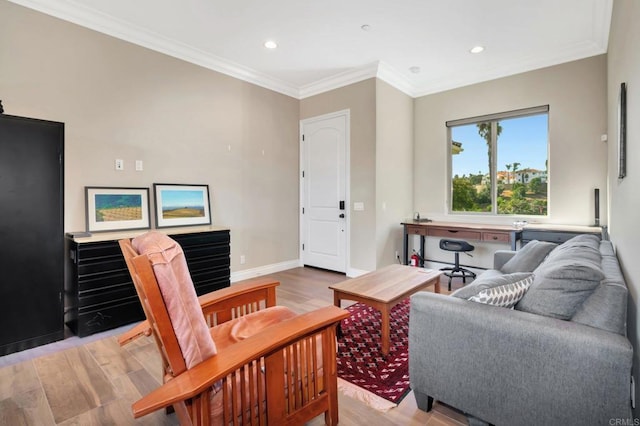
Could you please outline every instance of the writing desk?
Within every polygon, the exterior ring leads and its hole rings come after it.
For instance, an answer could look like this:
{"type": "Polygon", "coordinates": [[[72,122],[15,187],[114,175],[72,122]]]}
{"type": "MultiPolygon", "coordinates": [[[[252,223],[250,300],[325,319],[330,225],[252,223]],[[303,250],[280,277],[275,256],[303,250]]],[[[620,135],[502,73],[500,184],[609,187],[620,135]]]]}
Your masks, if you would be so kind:
{"type": "Polygon", "coordinates": [[[467,240],[509,243],[512,250],[516,251],[516,242],[522,238],[522,228],[518,228],[508,225],[497,225],[474,223],[440,222],[439,221],[423,222],[409,220],[402,223],[404,230],[404,264],[408,264],[408,245],[409,235],[420,235],[420,249],[421,257],[420,266],[423,266],[425,255],[425,236],[467,240]]]}

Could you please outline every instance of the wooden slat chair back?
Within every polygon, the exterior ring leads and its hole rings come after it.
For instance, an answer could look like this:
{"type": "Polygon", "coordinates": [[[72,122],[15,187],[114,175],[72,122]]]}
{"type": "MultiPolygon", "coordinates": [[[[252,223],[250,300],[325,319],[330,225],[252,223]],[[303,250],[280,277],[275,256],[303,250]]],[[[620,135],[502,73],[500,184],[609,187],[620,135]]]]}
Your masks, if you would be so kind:
{"type": "MultiPolygon", "coordinates": [[[[226,425],[247,424],[301,424],[324,412],[326,424],[338,424],[336,348],[335,332],[337,323],[348,315],[346,311],[331,306],[303,315],[287,315],[240,341],[217,348],[218,353],[191,364],[186,360],[153,266],[148,256],[138,254],[130,240],[121,240],[120,244],[146,316],[148,320],[120,340],[124,344],[138,333],[151,331],[162,356],[165,384],[133,405],[134,416],[138,417],[165,407],[173,406],[181,424],[222,424],[226,425]]],[[[261,315],[268,309],[275,309],[275,283],[262,280],[253,285],[235,285],[228,289],[202,296],[198,300],[202,310],[201,318],[213,337],[217,331],[233,328],[225,326],[261,315]],[[246,293],[238,292],[238,286],[248,289],[246,293]],[[253,286],[256,294],[250,296],[253,286]]]]}

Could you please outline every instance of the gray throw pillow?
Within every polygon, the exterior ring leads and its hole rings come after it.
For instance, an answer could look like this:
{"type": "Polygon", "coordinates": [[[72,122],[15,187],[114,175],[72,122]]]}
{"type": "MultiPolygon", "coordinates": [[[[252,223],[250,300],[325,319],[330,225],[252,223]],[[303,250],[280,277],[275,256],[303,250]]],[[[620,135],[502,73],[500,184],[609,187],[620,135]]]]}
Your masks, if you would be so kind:
{"type": "Polygon", "coordinates": [[[600,266],[588,260],[561,259],[551,262],[547,261],[535,270],[534,281],[532,285],[515,307],[518,310],[565,320],[570,320],[578,309],[591,294],[604,278],[604,274],[600,266]]]}
{"type": "Polygon", "coordinates": [[[507,274],[501,274],[497,271],[490,270],[483,273],[471,283],[451,293],[451,296],[464,299],[468,299],[477,295],[484,290],[516,283],[532,276],[530,272],[507,274]]]}
{"type": "Polygon", "coordinates": [[[536,240],[532,240],[519,250],[515,254],[510,260],[505,263],[501,269],[503,273],[508,274],[518,272],[531,272],[535,270],[553,249],[557,247],[556,243],[544,242],[536,240]]]}

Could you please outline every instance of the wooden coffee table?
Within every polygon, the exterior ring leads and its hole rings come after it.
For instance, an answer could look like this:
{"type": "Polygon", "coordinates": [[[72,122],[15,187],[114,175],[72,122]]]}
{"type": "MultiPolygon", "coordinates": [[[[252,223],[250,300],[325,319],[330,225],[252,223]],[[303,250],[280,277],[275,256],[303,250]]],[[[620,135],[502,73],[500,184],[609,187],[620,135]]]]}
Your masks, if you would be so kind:
{"type": "Polygon", "coordinates": [[[352,279],[347,280],[328,287],[334,291],[334,306],[341,307],[341,300],[351,300],[363,303],[379,310],[382,315],[381,345],[383,355],[387,355],[389,351],[390,339],[390,319],[389,315],[391,308],[407,297],[433,284],[436,293],[440,293],[440,276],[442,272],[438,270],[430,270],[402,265],[394,264],[352,279]]]}

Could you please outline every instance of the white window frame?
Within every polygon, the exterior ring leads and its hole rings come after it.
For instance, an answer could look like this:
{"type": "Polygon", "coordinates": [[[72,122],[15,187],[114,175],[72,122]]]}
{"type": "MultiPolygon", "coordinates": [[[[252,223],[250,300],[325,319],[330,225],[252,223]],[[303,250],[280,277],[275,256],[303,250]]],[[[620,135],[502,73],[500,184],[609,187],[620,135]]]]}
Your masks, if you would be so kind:
{"type": "MultiPolygon", "coordinates": [[[[447,133],[447,157],[448,161],[447,174],[447,192],[448,196],[447,203],[447,213],[453,215],[471,215],[494,216],[504,217],[511,216],[527,216],[520,214],[514,215],[498,213],[497,198],[497,163],[498,141],[496,136],[497,130],[497,122],[501,120],[537,115],[546,114],[548,121],[549,105],[543,105],[541,106],[528,108],[461,119],[446,121],[447,133]],[[484,122],[491,122],[491,139],[492,143],[491,156],[490,178],[491,182],[491,202],[492,206],[491,212],[453,211],[453,169],[452,138],[452,128],[465,125],[481,123],[484,122]]],[[[547,212],[546,216],[536,215],[531,217],[549,217],[550,191],[547,191],[547,212]]],[[[549,137],[547,134],[547,166],[549,163],[549,137]]],[[[547,170],[547,185],[549,185],[549,170],[547,170]]]]}

